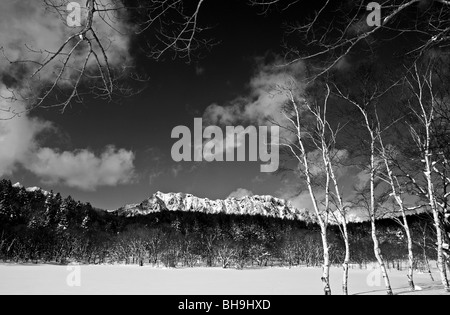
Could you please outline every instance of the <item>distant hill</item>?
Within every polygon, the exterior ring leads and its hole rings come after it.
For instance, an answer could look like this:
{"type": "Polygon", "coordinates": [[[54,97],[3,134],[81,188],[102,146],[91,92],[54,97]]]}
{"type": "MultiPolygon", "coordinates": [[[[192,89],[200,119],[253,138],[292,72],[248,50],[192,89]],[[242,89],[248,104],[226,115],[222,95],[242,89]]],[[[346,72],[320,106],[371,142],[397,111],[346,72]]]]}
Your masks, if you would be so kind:
{"type": "Polygon", "coordinates": [[[259,215],[267,217],[283,219],[307,221],[311,220],[308,210],[300,210],[293,207],[289,201],[266,195],[267,196],[247,196],[240,198],[229,198],[222,200],[211,200],[207,198],[200,198],[190,194],[176,193],[164,193],[158,192],[139,204],[130,204],[112,212],[125,217],[132,217],[140,215],[146,215],[164,210],[173,211],[182,211],[199,212],[207,214],[218,214],[220,213],[234,215],[259,215]]]}

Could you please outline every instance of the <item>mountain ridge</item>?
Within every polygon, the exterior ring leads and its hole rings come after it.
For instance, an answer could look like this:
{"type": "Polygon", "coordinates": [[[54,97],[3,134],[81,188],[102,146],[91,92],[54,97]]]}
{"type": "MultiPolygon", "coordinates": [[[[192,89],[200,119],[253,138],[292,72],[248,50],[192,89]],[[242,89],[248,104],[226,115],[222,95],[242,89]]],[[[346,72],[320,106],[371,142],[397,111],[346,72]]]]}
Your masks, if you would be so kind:
{"type": "MultiPolygon", "coordinates": [[[[223,199],[213,199],[198,197],[189,193],[175,192],[165,193],[158,191],[140,203],[131,203],[114,210],[101,210],[108,213],[126,217],[143,216],[162,211],[183,211],[210,214],[247,215],[259,215],[273,218],[306,221],[312,221],[311,214],[305,209],[298,209],[292,205],[290,201],[269,195],[255,195],[239,197],[231,197],[223,199]]],[[[22,188],[29,192],[39,191],[47,196],[51,193],[39,187],[24,187],[19,181],[12,186],[16,188],[22,188]]]]}
{"type": "Polygon", "coordinates": [[[239,198],[234,197],[230,198],[213,200],[208,198],[203,198],[184,193],[163,193],[159,191],[154,194],[139,204],[128,204],[116,210],[109,210],[108,212],[127,217],[142,216],[157,212],[166,211],[178,211],[199,212],[207,214],[219,214],[221,213],[231,215],[258,215],[275,218],[283,219],[307,221],[311,219],[308,211],[304,209],[300,210],[292,206],[291,202],[286,200],[268,195],[258,195],[246,196],[239,198]]]}

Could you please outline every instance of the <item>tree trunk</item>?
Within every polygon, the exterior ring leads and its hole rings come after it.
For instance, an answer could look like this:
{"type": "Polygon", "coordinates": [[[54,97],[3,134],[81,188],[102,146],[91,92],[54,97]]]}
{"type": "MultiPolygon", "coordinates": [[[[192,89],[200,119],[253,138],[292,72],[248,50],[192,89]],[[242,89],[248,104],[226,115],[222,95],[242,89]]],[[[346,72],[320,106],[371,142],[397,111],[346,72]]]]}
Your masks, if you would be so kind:
{"type": "Polygon", "coordinates": [[[379,247],[379,242],[376,233],[376,228],[374,218],[373,218],[371,224],[372,222],[372,238],[374,246],[374,250],[375,256],[377,260],[381,270],[387,292],[387,295],[393,295],[393,292],[390,283],[385,264],[382,257],[380,248],[379,247]]]}
{"type": "MultiPolygon", "coordinates": [[[[303,133],[300,121],[301,115],[297,106],[292,90],[290,93],[290,97],[295,113],[295,120],[290,120],[296,129],[296,134],[300,151],[301,151],[301,157],[295,154],[301,164],[303,165],[306,178],[306,182],[313,205],[316,216],[321,229],[321,234],[323,249],[323,267],[322,282],[324,286],[324,291],[325,295],[331,295],[331,288],[329,280],[330,261],[329,256],[329,250],[327,236],[327,226],[328,224],[327,219],[322,218],[321,215],[324,212],[319,209],[318,202],[314,191],[313,186],[307,152],[302,135],[303,133]]],[[[326,194],[326,203],[324,211],[327,215],[329,210],[328,204],[329,192],[329,172],[326,172],[327,177],[326,194]]]]}
{"type": "Polygon", "coordinates": [[[450,262],[446,256],[445,259],[444,258],[446,264],[447,270],[447,274],[450,270],[450,262]]]}
{"type": "Polygon", "coordinates": [[[324,288],[324,294],[327,295],[331,295],[331,288],[329,280],[330,265],[329,252],[328,241],[326,235],[326,228],[321,226],[321,230],[323,249],[323,271],[322,278],[321,278],[324,288]]]}
{"type": "MultiPolygon", "coordinates": [[[[324,295],[331,295],[331,287],[329,281],[329,271],[330,267],[329,254],[329,250],[327,236],[327,224],[321,216],[319,208],[313,188],[310,173],[309,163],[307,157],[305,148],[301,139],[301,134],[299,131],[299,142],[302,152],[303,164],[305,168],[306,180],[309,192],[317,218],[319,224],[321,229],[321,234],[323,249],[323,273],[321,278],[324,288],[324,295]]],[[[329,211],[328,207],[325,211],[329,211]]]]}
{"type": "Polygon", "coordinates": [[[435,281],[433,276],[431,270],[427,254],[426,247],[427,246],[426,235],[427,226],[426,224],[423,230],[423,243],[422,247],[423,251],[423,258],[427,271],[430,276],[430,277],[433,282],[435,281]]]}
{"type": "Polygon", "coordinates": [[[408,246],[408,283],[411,291],[415,291],[414,276],[414,260],[413,247],[413,243],[410,230],[409,227],[405,213],[403,212],[404,217],[403,218],[405,230],[407,236],[408,246]]]}
{"type": "Polygon", "coordinates": [[[389,180],[389,183],[391,187],[392,193],[396,202],[400,208],[403,220],[402,225],[405,231],[407,237],[408,249],[408,283],[411,291],[415,291],[414,276],[414,264],[413,243],[410,229],[406,214],[404,204],[401,195],[401,193],[397,191],[397,187],[399,182],[395,176],[396,181],[394,181],[394,176],[387,156],[386,151],[381,134],[379,134],[379,141],[382,151],[383,158],[389,180]],[[397,186],[395,185],[397,181],[397,186]]]}
{"type": "Polygon", "coordinates": [[[348,295],[348,276],[349,270],[350,250],[349,241],[347,227],[345,223],[344,228],[344,232],[345,252],[345,256],[343,266],[343,283],[342,287],[344,295],[348,295]]]}
{"type": "MultiPolygon", "coordinates": [[[[446,271],[444,260],[443,249],[443,239],[440,219],[439,216],[439,212],[436,206],[434,195],[434,186],[432,182],[431,173],[431,167],[432,163],[430,154],[428,148],[425,151],[425,172],[424,172],[427,182],[428,195],[430,208],[432,209],[434,224],[436,230],[437,238],[437,262],[442,284],[446,292],[450,292],[450,288],[447,276],[446,271]]],[[[427,135],[427,144],[429,143],[429,135],[427,135]]]]}
{"type": "Polygon", "coordinates": [[[369,126],[369,124],[367,121],[367,125],[371,136],[371,148],[370,181],[370,213],[372,232],[372,237],[374,248],[374,253],[380,267],[387,291],[387,295],[393,295],[393,294],[389,279],[379,246],[379,242],[377,236],[376,229],[376,225],[375,221],[376,219],[375,212],[376,214],[375,195],[375,142],[376,138],[375,138],[373,133],[369,126]]]}
{"type": "Polygon", "coordinates": [[[434,218],[437,234],[437,260],[438,268],[440,273],[441,281],[443,285],[446,292],[450,292],[450,288],[447,276],[446,268],[444,260],[442,241],[442,231],[440,225],[439,219],[437,214],[436,212],[438,211],[434,211],[434,218]]]}
{"type": "Polygon", "coordinates": [[[338,209],[342,217],[342,223],[341,221],[342,231],[345,247],[345,255],[343,265],[343,278],[342,287],[344,295],[348,295],[348,277],[350,257],[350,248],[347,223],[347,216],[343,201],[342,196],[340,192],[339,185],[333,169],[333,166],[329,157],[329,151],[327,150],[327,154],[324,158],[325,164],[329,165],[328,166],[328,171],[332,180],[333,180],[335,190],[338,201],[338,209]]]}

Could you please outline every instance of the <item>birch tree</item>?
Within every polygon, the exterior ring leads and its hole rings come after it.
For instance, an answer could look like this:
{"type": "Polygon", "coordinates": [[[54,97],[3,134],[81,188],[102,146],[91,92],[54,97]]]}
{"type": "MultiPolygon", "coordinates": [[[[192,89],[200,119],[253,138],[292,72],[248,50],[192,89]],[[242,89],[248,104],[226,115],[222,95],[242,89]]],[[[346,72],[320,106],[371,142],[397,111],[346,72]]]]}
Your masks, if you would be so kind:
{"type": "MultiPolygon", "coordinates": [[[[362,52],[365,56],[375,54],[378,47],[393,49],[403,54],[418,58],[428,51],[435,49],[448,50],[450,25],[450,0],[387,0],[379,3],[371,0],[353,1],[335,1],[327,0],[314,6],[310,13],[287,25],[286,54],[286,64],[291,64],[301,60],[307,60],[317,66],[315,78],[323,76],[342,66],[347,60],[362,52]],[[392,38],[399,38],[409,40],[409,45],[392,45],[392,38]]],[[[305,10],[305,1],[291,0],[250,0],[250,2],[264,13],[268,13],[273,7],[282,10],[305,10]]]]}
{"type": "Polygon", "coordinates": [[[336,174],[335,169],[340,162],[339,152],[336,148],[337,142],[337,136],[345,124],[339,124],[334,129],[328,120],[328,107],[331,91],[329,85],[326,84],[325,100],[322,107],[317,101],[313,101],[314,105],[307,102],[305,104],[308,111],[315,119],[315,130],[314,135],[311,139],[315,148],[320,151],[326,177],[325,206],[329,207],[331,201],[336,210],[329,209],[330,213],[334,218],[340,229],[344,241],[345,253],[343,264],[343,274],[342,289],[344,294],[348,296],[348,276],[350,257],[350,247],[348,231],[348,225],[347,208],[344,203],[343,198],[336,174]]]}
{"type": "MultiPolygon", "coordinates": [[[[392,159],[395,159],[395,151],[393,147],[387,147],[384,142],[382,132],[378,136],[380,155],[384,164],[385,170],[379,177],[390,186],[391,194],[400,211],[401,216],[401,220],[397,218],[396,213],[394,213],[394,219],[404,228],[407,240],[408,256],[408,283],[411,291],[415,291],[414,276],[414,259],[412,234],[408,221],[407,212],[413,209],[406,207],[403,198],[404,190],[400,184],[401,180],[394,172],[392,163],[392,159]]],[[[381,124],[377,116],[378,124],[378,130],[381,130],[381,124]]]]}
{"type": "Polygon", "coordinates": [[[288,124],[282,127],[287,130],[289,135],[280,141],[280,145],[287,148],[289,153],[299,162],[299,171],[303,175],[321,233],[323,253],[323,266],[322,281],[325,295],[331,295],[330,279],[330,249],[327,234],[328,227],[333,216],[334,208],[338,211],[337,222],[340,226],[345,246],[345,255],[343,265],[344,271],[342,287],[344,294],[348,294],[348,273],[350,258],[350,249],[347,225],[348,221],[335,169],[337,160],[336,138],[342,126],[333,128],[328,120],[328,107],[331,91],[327,84],[325,88],[323,104],[318,97],[300,96],[295,94],[294,89],[284,89],[288,96],[289,100],[284,112],[288,124]],[[313,161],[310,155],[316,151],[318,160],[313,161]]]}
{"type": "Polygon", "coordinates": [[[320,227],[320,234],[322,242],[323,253],[322,280],[325,295],[331,295],[330,276],[330,258],[329,243],[327,235],[327,231],[329,223],[330,201],[329,197],[330,185],[331,179],[328,172],[326,176],[325,193],[325,201],[322,208],[319,203],[319,199],[315,190],[311,162],[308,157],[307,143],[311,137],[309,133],[307,125],[302,120],[302,113],[305,111],[306,101],[305,99],[301,105],[291,88],[286,91],[289,98],[288,105],[284,114],[290,125],[286,128],[292,132],[294,140],[290,141],[280,141],[280,145],[287,147],[298,162],[301,167],[301,171],[304,175],[306,184],[312,203],[317,222],[320,227]]]}
{"type": "MultiPolygon", "coordinates": [[[[420,194],[427,199],[429,208],[433,216],[434,226],[436,231],[437,245],[437,262],[440,274],[441,281],[445,291],[450,292],[450,288],[446,270],[445,257],[445,231],[443,227],[442,219],[445,213],[445,204],[439,203],[438,198],[438,193],[436,187],[436,177],[442,176],[437,167],[438,161],[440,160],[441,152],[434,152],[432,147],[433,133],[433,128],[437,115],[437,108],[438,101],[435,94],[433,79],[433,67],[429,62],[425,67],[425,71],[416,64],[407,79],[415,101],[411,109],[416,119],[417,124],[411,124],[410,127],[411,134],[420,155],[420,159],[423,169],[423,182],[409,175],[410,179],[420,194]]],[[[444,195],[445,198],[449,197],[444,195]]]]}
{"type": "MultiPolygon", "coordinates": [[[[318,142],[316,145],[322,153],[323,162],[325,166],[325,171],[328,182],[331,177],[334,194],[331,189],[326,192],[326,196],[331,196],[325,198],[331,198],[335,207],[337,212],[330,211],[339,225],[344,242],[345,254],[343,264],[343,274],[342,289],[344,294],[348,296],[348,277],[350,258],[350,243],[348,231],[348,227],[347,206],[344,205],[343,196],[337,178],[335,170],[335,156],[336,149],[335,147],[337,134],[339,130],[333,130],[327,120],[327,105],[326,103],[323,112],[323,117],[320,116],[320,108],[317,108],[318,112],[309,108],[310,110],[315,116],[317,120],[317,125],[320,132],[320,147],[318,142]],[[330,132],[330,140],[327,140],[326,134],[328,128],[330,132]]],[[[327,85],[327,99],[328,99],[330,91],[327,85]]]]}
{"type": "Polygon", "coordinates": [[[367,198],[365,189],[361,195],[368,211],[371,225],[371,235],[373,243],[373,250],[384,280],[386,291],[388,295],[393,295],[389,277],[387,272],[385,263],[381,252],[376,223],[381,202],[377,201],[377,193],[376,189],[379,184],[378,174],[380,166],[380,161],[377,157],[379,141],[379,135],[381,131],[373,114],[376,110],[376,104],[382,97],[388,89],[380,92],[377,87],[372,89],[368,89],[368,84],[374,85],[370,74],[367,74],[363,83],[363,94],[360,99],[352,96],[350,92],[346,94],[334,83],[334,87],[338,96],[353,106],[359,112],[361,119],[361,126],[366,132],[367,138],[364,142],[368,152],[368,164],[365,168],[368,176],[368,187],[367,192],[368,196],[367,198]]]}
{"type": "MultiPolygon", "coordinates": [[[[29,38],[23,35],[22,43],[17,44],[17,38],[11,38],[12,43],[2,43],[0,61],[6,65],[1,68],[11,76],[10,81],[15,83],[7,87],[10,93],[0,96],[7,99],[12,103],[19,101],[27,103],[27,109],[18,109],[13,106],[0,109],[4,114],[2,119],[9,119],[39,107],[56,108],[63,112],[74,103],[82,103],[84,97],[90,96],[110,102],[120,97],[133,95],[141,91],[148,80],[148,75],[137,69],[128,54],[128,42],[137,37],[144,43],[141,48],[145,55],[154,60],[160,60],[166,56],[182,59],[188,62],[199,49],[212,44],[211,40],[201,39],[200,33],[206,30],[199,21],[200,12],[205,0],[198,0],[187,4],[180,0],[145,1],[97,0],[76,1],[64,0],[42,0],[31,3],[33,11],[40,11],[42,18],[37,19],[38,27],[50,32],[39,36],[53,38],[29,38]],[[40,40],[48,44],[44,48],[40,40]]],[[[20,31],[27,34],[28,28],[20,31]]]]}

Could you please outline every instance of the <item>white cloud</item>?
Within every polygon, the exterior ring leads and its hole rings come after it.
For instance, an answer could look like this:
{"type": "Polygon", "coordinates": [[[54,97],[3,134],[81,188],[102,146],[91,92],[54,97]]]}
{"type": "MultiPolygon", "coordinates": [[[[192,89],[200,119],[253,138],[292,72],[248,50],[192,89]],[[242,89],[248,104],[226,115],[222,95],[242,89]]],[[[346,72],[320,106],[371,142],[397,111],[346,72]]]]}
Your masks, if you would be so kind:
{"type": "MultiPolygon", "coordinates": [[[[73,47],[73,43],[69,43],[62,53],[39,73],[39,80],[32,82],[27,79],[38,68],[38,63],[42,63],[50,57],[46,51],[55,52],[73,34],[81,29],[67,26],[64,14],[61,16],[44,5],[43,1],[15,0],[2,0],[0,14],[0,41],[5,58],[0,57],[0,133],[0,176],[13,174],[19,164],[34,173],[44,181],[53,184],[57,183],[86,190],[93,190],[100,186],[110,186],[132,182],[134,176],[134,153],[123,149],[117,149],[112,146],[107,147],[99,156],[88,150],[84,150],[60,152],[54,149],[41,147],[37,139],[43,132],[52,128],[51,123],[30,117],[25,111],[30,104],[19,101],[9,101],[5,98],[13,96],[6,87],[13,87],[17,95],[26,97],[33,96],[28,89],[28,84],[39,92],[45,84],[55,79],[66,53],[73,47]],[[11,112],[25,112],[21,116],[8,120],[1,120],[12,116],[11,112]],[[9,63],[18,60],[31,60],[31,63],[9,63]]],[[[107,13],[96,14],[93,26],[102,44],[106,48],[106,53],[110,67],[121,67],[129,61],[129,38],[126,34],[129,28],[120,17],[116,19],[107,13]],[[103,15],[104,21],[99,15],[103,15]],[[110,27],[108,23],[115,27],[110,27]]],[[[84,45],[75,51],[64,75],[64,84],[69,84],[83,64],[88,46],[84,45]]],[[[110,9],[114,4],[114,0],[103,0],[100,5],[110,9]]],[[[86,71],[94,70],[95,62],[92,57],[86,71]]],[[[69,1],[59,0],[55,2],[64,8],[69,1]]],[[[82,10],[82,15],[86,15],[86,10],[82,10]]]]}
{"type": "Polygon", "coordinates": [[[33,156],[30,160],[30,164],[24,166],[29,170],[50,184],[60,184],[84,190],[94,190],[99,186],[115,186],[119,184],[127,184],[132,182],[134,178],[134,153],[123,149],[117,149],[113,146],[109,146],[98,156],[88,150],[80,150],[73,152],[61,152],[48,148],[40,148],[33,156]]]}
{"type": "MultiPolygon", "coordinates": [[[[307,153],[308,162],[309,160],[310,173],[314,176],[325,174],[325,165],[323,161],[322,150],[316,149],[307,153]]],[[[349,155],[348,151],[344,149],[340,150],[334,149],[330,153],[331,162],[333,166],[333,169],[337,178],[339,178],[342,174],[347,172],[347,167],[342,165],[343,162],[348,159],[349,155]]]]}
{"type": "MultiPolygon", "coordinates": [[[[298,98],[304,87],[300,80],[304,74],[304,63],[300,61],[288,66],[283,66],[281,60],[278,59],[270,63],[259,62],[255,74],[250,80],[248,85],[249,91],[243,96],[237,98],[222,106],[215,104],[210,105],[205,111],[203,115],[203,128],[211,125],[222,126],[273,126],[273,121],[281,125],[287,125],[288,122],[283,113],[283,107],[289,100],[289,95],[288,91],[292,91],[298,98]]],[[[222,156],[224,151],[229,151],[242,146],[246,143],[246,132],[236,134],[225,129],[223,139],[214,139],[213,142],[217,148],[222,148],[215,152],[216,157],[222,156]]],[[[294,135],[281,127],[278,134],[271,134],[270,140],[270,144],[279,145],[278,139],[289,139],[294,135]]]]}
{"type": "Polygon", "coordinates": [[[241,188],[238,188],[237,190],[231,193],[230,194],[227,198],[240,198],[248,196],[253,196],[253,192],[249,190],[241,188]]]}
{"type": "Polygon", "coordinates": [[[80,150],[72,152],[62,152],[49,148],[42,148],[37,140],[42,133],[53,129],[52,123],[25,115],[6,120],[0,120],[0,176],[11,175],[19,165],[35,174],[44,182],[51,184],[60,184],[85,190],[94,190],[99,186],[112,186],[130,183],[134,180],[134,153],[123,149],[116,149],[112,146],[107,147],[105,151],[99,156],[88,150],[80,150]]]}
{"type": "MultiPolygon", "coordinates": [[[[309,192],[303,180],[299,181],[299,176],[303,176],[303,169],[302,164],[298,164],[299,171],[291,174],[283,180],[281,188],[277,191],[277,195],[283,199],[289,200],[293,206],[299,209],[306,209],[314,213],[313,202],[309,192]]],[[[360,171],[357,167],[344,163],[349,157],[349,153],[346,149],[340,150],[335,149],[330,154],[332,161],[334,172],[338,182],[340,192],[345,200],[350,199],[354,197],[354,191],[352,186],[360,171]]],[[[317,176],[321,176],[325,174],[325,169],[322,157],[322,153],[319,149],[307,153],[310,168],[310,172],[313,177],[317,176]]],[[[325,191],[323,187],[314,187],[314,193],[320,209],[322,209],[325,196],[325,191]]],[[[331,190],[334,191],[334,184],[330,183],[331,190]]]]}
{"type": "MultiPolygon", "coordinates": [[[[17,88],[22,88],[26,80],[37,68],[39,63],[45,62],[49,57],[47,51],[56,52],[71,35],[80,31],[81,27],[71,27],[67,25],[64,13],[60,16],[54,9],[45,6],[43,1],[17,0],[2,0],[0,14],[0,42],[4,53],[7,58],[0,58],[0,69],[3,73],[1,77],[4,84],[17,88]],[[14,61],[21,60],[32,60],[32,63],[9,64],[8,60],[14,61]]],[[[128,34],[129,26],[123,23],[124,18],[112,18],[112,11],[95,14],[93,26],[102,44],[105,48],[109,63],[112,67],[124,65],[131,58],[128,52],[129,40],[128,34]],[[107,24],[113,25],[114,29],[107,24]],[[100,17],[101,13],[104,20],[100,17]]],[[[74,79],[82,67],[86,56],[86,52],[90,47],[86,44],[82,44],[76,50],[69,62],[64,77],[74,79]]],[[[54,80],[66,55],[62,54],[51,62],[40,72],[39,77],[40,83],[54,80]]],[[[102,0],[100,6],[110,8],[114,6],[113,0],[102,0]]],[[[88,65],[88,70],[96,67],[95,58],[90,58],[88,65]]],[[[53,2],[60,5],[64,9],[69,1],[59,0],[53,2]]],[[[73,43],[69,43],[61,53],[67,53],[73,47],[73,43]]],[[[82,19],[86,14],[87,10],[82,8],[82,19]]],[[[29,82],[39,90],[41,86],[37,87],[34,82],[29,82]]],[[[126,11],[121,12],[116,14],[122,14],[126,11]]],[[[65,80],[66,84],[70,82],[65,80]]]]}
{"type": "MultiPolygon", "coordinates": [[[[314,212],[314,208],[312,200],[310,195],[308,191],[303,191],[303,192],[296,196],[289,198],[288,199],[295,208],[300,209],[306,209],[313,213],[314,212]]],[[[316,191],[316,198],[319,200],[325,196],[324,191],[316,191]]]]}
{"type": "MultiPolygon", "coordinates": [[[[0,110],[0,176],[9,175],[13,173],[18,165],[26,161],[27,157],[38,147],[36,136],[43,131],[51,129],[52,127],[50,123],[34,118],[30,118],[25,114],[13,119],[1,120],[11,116],[7,113],[2,113],[0,110]]],[[[12,105],[6,100],[0,98],[0,108],[8,108],[12,105]]],[[[20,102],[15,102],[14,105],[18,111],[25,111],[25,105],[20,102]]],[[[6,96],[10,94],[5,88],[0,88],[0,94],[6,96]]]]}
{"type": "Polygon", "coordinates": [[[269,125],[267,119],[270,118],[280,123],[285,119],[282,113],[282,107],[288,99],[286,88],[292,88],[298,91],[302,89],[299,78],[303,76],[304,70],[304,66],[303,62],[298,62],[289,66],[281,66],[282,62],[278,60],[272,63],[268,64],[259,63],[255,76],[249,81],[249,93],[242,97],[237,98],[225,106],[221,106],[217,104],[210,105],[205,111],[203,117],[207,123],[219,125],[234,125],[237,123],[255,123],[259,125],[269,125]]]}
{"type": "MultiPolygon", "coordinates": [[[[52,131],[54,127],[50,122],[31,117],[27,113],[11,119],[2,120],[2,118],[9,117],[9,114],[0,112],[0,176],[10,175],[16,170],[18,166],[22,166],[36,175],[44,182],[52,184],[60,184],[86,190],[93,190],[100,186],[113,186],[132,182],[134,178],[134,153],[123,149],[116,149],[112,146],[107,147],[101,155],[97,156],[89,150],[80,150],[73,152],[62,152],[49,148],[43,148],[37,139],[45,132],[52,131]]],[[[25,105],[21,102],[15,101],[14,106],[19,111],[25,111],[25,105]]],[[[11,105],[8,100],[0,99],[0,108],[7,108],[11,105]]],[[[4,88],[0,88],[0,93],[7,96],[10,92],[4,88]]]]}

